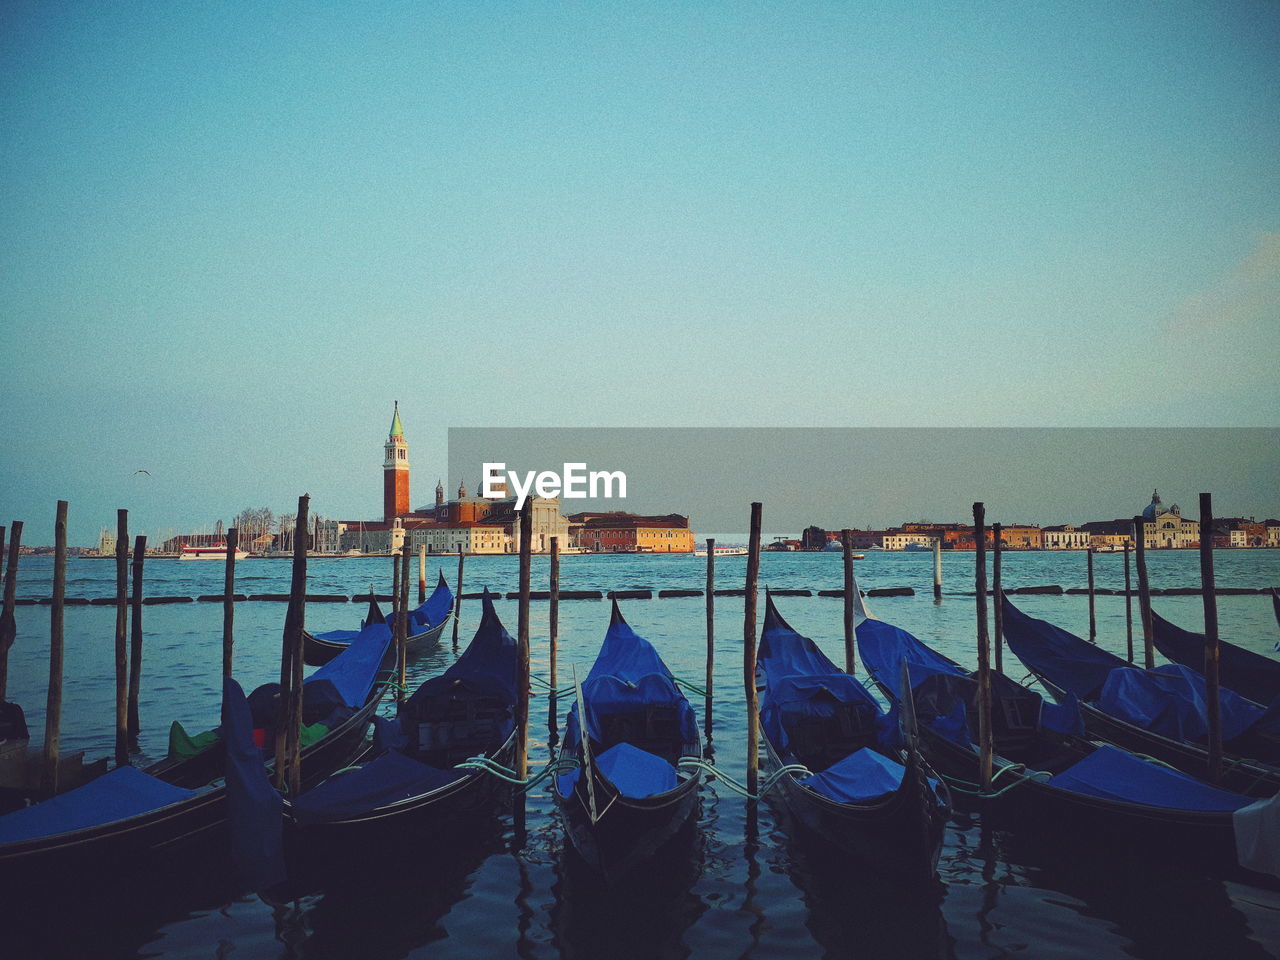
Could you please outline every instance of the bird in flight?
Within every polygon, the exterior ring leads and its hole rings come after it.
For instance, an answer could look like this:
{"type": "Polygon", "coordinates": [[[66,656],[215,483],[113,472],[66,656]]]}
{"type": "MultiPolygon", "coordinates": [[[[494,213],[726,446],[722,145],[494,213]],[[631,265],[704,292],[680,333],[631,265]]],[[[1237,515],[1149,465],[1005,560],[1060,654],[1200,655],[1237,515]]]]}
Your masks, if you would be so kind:
{"type": "Polygon", "coordinates": [[[141,474],[145,474],[150,477],[151,475],[146,469],[140,469],[135,471],[134,475],[141,474]]]}

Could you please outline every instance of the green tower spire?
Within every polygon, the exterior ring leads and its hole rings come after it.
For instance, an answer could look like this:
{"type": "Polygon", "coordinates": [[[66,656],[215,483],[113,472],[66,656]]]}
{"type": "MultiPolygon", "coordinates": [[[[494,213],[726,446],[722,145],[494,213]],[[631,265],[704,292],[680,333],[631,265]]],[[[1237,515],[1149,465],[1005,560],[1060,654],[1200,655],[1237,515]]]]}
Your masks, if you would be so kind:
{"type": "Polygon", "coordinates": [[[390,432],[390,437],[399,437],[403,438],[404,435],[398,411],[398,401],[396,401],[390,432]]]}

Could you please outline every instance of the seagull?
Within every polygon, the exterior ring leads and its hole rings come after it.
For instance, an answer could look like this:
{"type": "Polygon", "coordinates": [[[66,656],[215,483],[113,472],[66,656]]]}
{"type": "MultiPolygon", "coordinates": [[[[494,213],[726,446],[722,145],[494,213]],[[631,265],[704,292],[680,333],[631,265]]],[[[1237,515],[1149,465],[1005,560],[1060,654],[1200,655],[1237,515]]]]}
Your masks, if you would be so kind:
{"type": "Polygon", "coordinates": [[[142,474],[146,474],[149,478],[151,475],[146,469],[140,469],[135,471],[133,475],[142,474]]]}

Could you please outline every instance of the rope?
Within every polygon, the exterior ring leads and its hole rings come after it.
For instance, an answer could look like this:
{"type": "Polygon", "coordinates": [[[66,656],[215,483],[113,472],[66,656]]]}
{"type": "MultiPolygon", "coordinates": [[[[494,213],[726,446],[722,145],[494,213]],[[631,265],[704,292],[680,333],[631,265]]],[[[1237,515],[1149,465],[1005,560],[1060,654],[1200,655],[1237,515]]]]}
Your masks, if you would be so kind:
{"type": "Polygon", "coordinates": [[[700,695],[705,698],[708,695],[706,690],[692,683],[674,675],[669,675],[674,683],[700,695]]]}
{"type": "Polygon", "coordinates": [[[676,766],[683,769],[699,769],[715,777],[732,791],[750,800],[760,800],[783,779],[790,775],[812,775],[811,771],[802,764],[787,764],[765,778],[757,793],[752,793],[745,785],[724,773],[712,764],[695,757],[685,757],[677,761],[676,766]]]}
{"type": "MultiPolygon", "coordinates": [[[[984,792],[979,784],[944,774],[940,774],[950,788],[964,794],[989,799],[994,799],[999,797],[1025,782],[1036,779],[1040,777],[1051,778],[1052,774],[1047,771],[1033,771],[1022,776],[998,790],[984,792]]],[[[992,786],[1001,775],[1007,773],[1015,773],[1026,769],[1025,764],[1008,764],[995,772],[992,777],[992,786]]]]}
{"type": "Polygon", "coordinates": [[[537,774],[529,778],[520,778],[516,771],[484,756],[475,756],[456,764],[454,769],[462,769],[489,774],[503,781],[519,787],[526,793],[543,780],[556,773],[577,768],[579,762],[568,758],[551,760],[537,774]]]}

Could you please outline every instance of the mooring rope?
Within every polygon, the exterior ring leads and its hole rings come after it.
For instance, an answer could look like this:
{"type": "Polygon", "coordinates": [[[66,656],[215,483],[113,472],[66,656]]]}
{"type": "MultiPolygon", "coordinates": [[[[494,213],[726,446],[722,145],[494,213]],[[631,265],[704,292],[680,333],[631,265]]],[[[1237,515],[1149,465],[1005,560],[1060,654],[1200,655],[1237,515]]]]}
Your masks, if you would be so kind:
{"type": "Polygon", "coordinates": [[[579,766],[578,761],[571,758],[556,758],[550,761],[534,776],[527,778],[520,778],[516,771],[484,756],[475,756],[456,764],[454,768],[489,774],[503,781],[518,787],[524,792],[528,792],[545,779],[554,774],[575,769],[579,766]]]}

